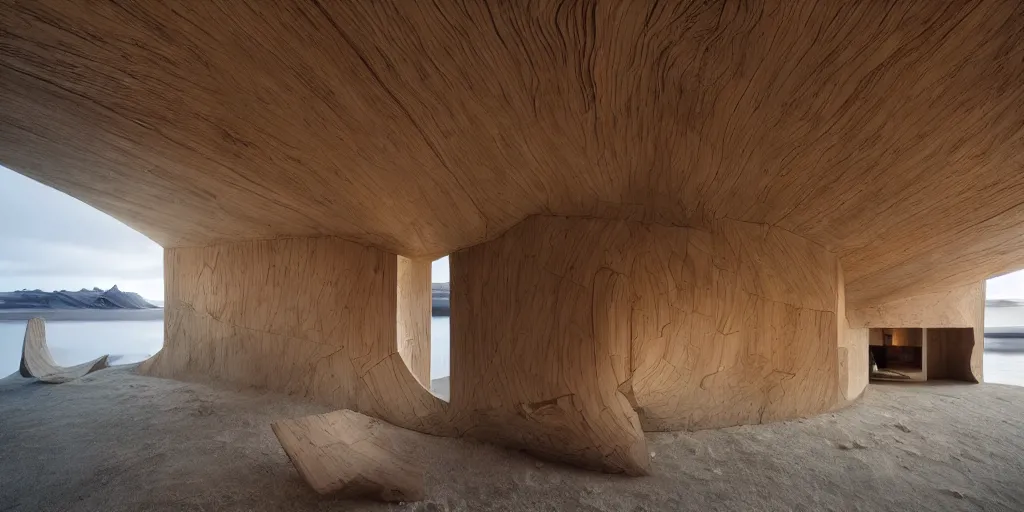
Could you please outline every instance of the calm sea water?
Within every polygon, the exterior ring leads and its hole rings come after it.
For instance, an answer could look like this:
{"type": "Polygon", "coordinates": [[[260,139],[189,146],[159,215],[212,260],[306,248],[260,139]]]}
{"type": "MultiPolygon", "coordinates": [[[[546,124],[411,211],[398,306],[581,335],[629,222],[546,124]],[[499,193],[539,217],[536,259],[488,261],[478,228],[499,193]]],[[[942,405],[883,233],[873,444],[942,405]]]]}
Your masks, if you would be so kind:
{"type": "MultiPolygon", "coordinates": [[[[49,321],[46,326],[48,343],[55,360],[60,365],[80,364],[105,354],[121,357],[113,364],[127,364],[143,360],[160,350],[163,338],[163,325],[161,320],[148,321],[103,321],[91,322],[69,321],[49,321]]],[[[1024,352],[986,352],[984,358],[985,382],[1009,384],[1024,386],[1024,352]]],[[[25,326],[25,322],[0,322],[0,377],[8,375],[18,370],[21,347],[25,326]]],[[[449,375],[450,362],[449,347],[450,339],[449,318],[436,316],[432,321],[431,368],[431,380],[449,375]]],[[[987,312],[986,324],[999,326],[1024,325],[1024,308],[999,308],[999,312],[987,312]]]]}
{"type": "MultiPolygon", "coordinates": [[[[112,364],[127,364],[142,361],[159,351],[163,342],[163,320],[145,321],[50,321],[46,323],[47,342],[55,361],[61,365],[68,366],[83,363],[105,354],[121,357],[117,360],[111,360],[112,364]]],[[[6,322],[0,322],[0,378],[18,371],[21,349],[25,328],[25,322],[6,322]]],[[[449,323],[447,317],[434,317],[432,321],[431,380],[449,375],[449,323]]]]}
{"type": "MultiPolygon", "coordinates": [[[[47,342],[55,362],[64,366],[68,366],[83,363],[105,354],[123,357],[110,361],[114,364],[126,364],[143,360],[160,350],[163,342],[163,320],[142,321],[51,321],[46,323],[47,342]]],[[[6,376],[18,370],[26,323],[22,321],[0,322],[0,376],[6,376]]]]}

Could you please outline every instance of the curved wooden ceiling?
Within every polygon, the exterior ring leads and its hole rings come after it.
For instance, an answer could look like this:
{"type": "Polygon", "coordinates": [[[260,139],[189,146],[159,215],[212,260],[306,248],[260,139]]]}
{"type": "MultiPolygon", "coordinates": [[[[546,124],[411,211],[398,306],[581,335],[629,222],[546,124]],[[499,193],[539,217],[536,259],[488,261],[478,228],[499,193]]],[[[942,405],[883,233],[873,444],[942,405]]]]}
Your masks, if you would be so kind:
{"type": "Polygon", "coordinates": [[[963,1],[575,1],[489,2],[473,0],[240,2],[93,2],[4,0],[0,8],[2,75],[0,162],[108,212],[168,247],[267,237],[336,235],[412,256],[435,256],[494,237],[530,214],[602,216],[699,227],[723,217],[774,225],[813,240],[842,256],[851,307],[959,285],[1024,265],[1024,5],[1014,0],[963,1]]]}

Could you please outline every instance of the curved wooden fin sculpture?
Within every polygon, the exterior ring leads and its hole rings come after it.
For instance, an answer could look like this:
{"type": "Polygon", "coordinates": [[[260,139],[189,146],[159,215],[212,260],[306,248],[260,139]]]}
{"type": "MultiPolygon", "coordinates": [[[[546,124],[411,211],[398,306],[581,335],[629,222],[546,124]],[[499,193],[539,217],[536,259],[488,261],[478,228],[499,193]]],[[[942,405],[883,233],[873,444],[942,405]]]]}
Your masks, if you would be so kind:
{"type": "Polygon", "coordinates": [[[272,423],[272,428],[281,445],[297,470],[312,488],[321,494],[330,494],[342,497],[365,497],[388,501],[418,501],[424,498],[424,468],[422,462],[414,457],[408,449],[417,434],[350,410],[340,410],[328,413],[272,423]]]}
{"type": "Polygon", "coordinates": [[[23,343],[23,347],[19,371],[22,376],[28,378],[34,377],[40,381],[48,383],[62,383],[74,380],[88,374],[108,367],[108,355],[104,355],[92,361],[71,367],[63,367],[56,364],[52,357],[46,343],[45,330],[45,324],[42,318],[37,317],[28,320],[23,343]]]}
{"type": "Polygon", "coordinates": [[[419,382],[398,353],[393,353],[368,370],[360,379],[365,387],[357,403],[360,410],[389,422],[399,427],[439,436],[455,436],[459,435],[457,426],[451,423],[447,403],[433,394],[419,382]]]}

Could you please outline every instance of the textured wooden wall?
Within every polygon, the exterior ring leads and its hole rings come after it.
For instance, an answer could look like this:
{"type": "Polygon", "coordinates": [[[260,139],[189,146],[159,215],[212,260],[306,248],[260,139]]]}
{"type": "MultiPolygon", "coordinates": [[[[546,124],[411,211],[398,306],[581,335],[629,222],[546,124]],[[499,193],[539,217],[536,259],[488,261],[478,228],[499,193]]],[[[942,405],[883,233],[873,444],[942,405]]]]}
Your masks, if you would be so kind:
{"type": "Polygon", "coordinates": [[[396,424],[435,434],[475,436],[592,468],[643,474],[649,463],[642,430],[701,428],[767,421],[823,411],[836,405],[838,392],[838,265],[834,254],[785,231],[751,223],[720,220],[711,231],[594,219],[534,216],[498,238],[452,255],[452,393],[450,406],[425,391],[429,363],[429,261],[407,259],[336,238],[283,239],[166,250],[166,347],[142,368],[146,374],[182,378],[216,378],[299,395],[384,418],[396,424]]]}
{"type": "Polygon", "coordinates": [[[397,340],[399,353],[412,373],[423,386],[429,389],[430,385],[431,325],[431,260],[415,260],[397,256],[397,340]]]}
{"type": "MultiPolygon", "coordinates": [[[[626,253],[630,243],[638,240],[627,223],[540,217],[528,219],[497,239],[451,254],[451,350],[452,376],[451,405],[459,423],[476,425],[469,433],[527,449],[541,456],[569,452],[578,464],[591,467],[611,466],[635,474],[646,472],[649,461],[641,425],[627,395],[618,390],[630,380],[630,304],[632,260],[626,253]]],[[[666,258],[675,246],[685,256],[686,230],[665,230],[664,250],[666,258]]]]}
{"type": "Polygon", "coordinates": [[[837,357],[839,396],[837,407],[841,407],[860,397],[869,382],[869,356],[868,352],[869,338],[869,329],[861,327],[854,328],[849,320],[849,311],[846,300],[845,277],[841,264],[837,276],[837,317],[838,327],[837,331],[838,346],[837,357]]]}
{"type": "Polygon", "coordinates": [[[644,426],[650,430],[694,429],[770,421],[818,412],[829,408],[835,402],[837,385],[837,259],[822,247],[783,230],[764,225],[725,220],[715,223],[713,231],[652,229],[646,238],[626,243],[644,248],[623,251],[633,259],[632,286],[632,387],[644,426]],[[664,246],[670,231],[685,231],[686,246],[664,246]]]}
{"type": "Polygon", "coordinates": [[[751,223],[721,221],[712,232],[621,221],[534,216],[495,240],[452,254],[452,315],[453,376],[452,407],[458,411],[487,411],[498,420],[516,416],[518,407],[571,397],[580,409],[608,410],[608,427],[626,447],[632,438],[632,416],[625,401],[636,407],[645,430],[665,430],[756,423],[828,410],[837,401],[837,261],[833,254],[788,232],[751,223]],[[588,402],[584,393],[598,393],[588,402]]]}
{"type": "Polygon", "coordinates": [[[840,327],[840,344],[838,354],[839,382],[840,400],[836,406],[841,406],[861,396],[868,383],[870,374],[868,348],[868,343],[869,330],[865,328],[860,329],[850,328],[847,322],[845,327],[840,327]]]}
{"type": "Polygon", "coordinates": [[[406,427],[433,432],[441,431],[446,404],[427,393],[399,354],[397,331],[423,336],[421,323],[398,327],[398,290],[412,290],[423,287],[419,281],[399,284],[398,257],[383,251],[332,238],[270,240],[165,250],[165,347],[139,369],[147,375],[178,378],[214,378],[307,397],[342,408],[354,409],[406,427]]]}
{"type": "MultiPolygon", "coordinates": [[[[830,410],[858,397],[867,377],[867,328],[846,319],[844,276],[835,254],[790,232],[760,224],[720,219],[707,230],[598,219],[534,216],[495,239],[452,254],[451,404],[429,394],[430,260],[405,258],[336,238],[279,239],[166,250],[166,336],[164,350],[141,367],[144,374],[180,378],[215,378],[298,395],[376,416],[405,427],[440,435],[470,435],[595,469],[643,475],[650,464],[642,431],[708,428],[771,421],[830,410]]],[[[982,303],[976,286],[939,303],[923,297],[869,310],[900,325],[925,321],[917,303],[932,307],[935,322],[956,323],[950,310],[968,315],[961,302],[982,303]]]]}
{"type": "Polygon", "coordinates": [[[979,322],[978,305],[984,302],[984,282],[976,282],[945,291],[910,297],[894,301],[856,309],[852,309],[847,312],[851,324],[864,327],[973,327],[979,322]]]}

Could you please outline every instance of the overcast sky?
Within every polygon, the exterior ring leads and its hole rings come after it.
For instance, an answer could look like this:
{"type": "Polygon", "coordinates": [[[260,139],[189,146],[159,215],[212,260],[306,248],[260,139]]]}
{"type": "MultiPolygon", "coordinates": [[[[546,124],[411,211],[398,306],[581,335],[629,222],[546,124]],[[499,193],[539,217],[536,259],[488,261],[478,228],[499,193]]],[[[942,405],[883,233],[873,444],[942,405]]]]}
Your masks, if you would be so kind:
{"type": "Polygon", "coordinates": [[[48,291],[99,287],[105,289],[117,284],[121,290],[136,292],[149,299],[163,300],[162,249],[157,244],[111,217],[69,196],[0,166],[0,207],[4,213],[0,224],[0,292],[27,288],[48,291]]]}
{"type": "MultiPolygon", "coordinates": [[[[0,206],[4,215],[0,221],[0,292],[20,289],[69,290],[98,287],[107,289],[116,284],[124,291],[136,292],[149,299],[163,300],[162,248],[154,242],[111,217],[78,200],[8,169],[0,166],[0,206]]],[[[448,278],[447,258],[434,262],[432,278],[436,282],[446,282],[448,278]]]]}
{"type": "MultiPolygon", "coordinates": [[[[46,291],[100,287],[106,289],[116,284],[124,291],[134,291],[150,299],[163,300],[162,250],[157,244],[111,217],[73,198],[0,166],[0,205],[3,215],[0,225],[0,292],[26,288],[46,291]]],[[[988,280],[987,299],[1024,299],[1024,270],[988,280]]],[[[449,277],[447,257],[434,262],[432,280],[436,282],[447,282],[449,277]]]]}
{"type": "Polygon", "coordinates": [[[1019,271],[996,277],[988,280],[986,291],[986,300],[1011,299],[1024,299],[1024,271],[1019,271]]]}

